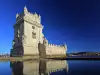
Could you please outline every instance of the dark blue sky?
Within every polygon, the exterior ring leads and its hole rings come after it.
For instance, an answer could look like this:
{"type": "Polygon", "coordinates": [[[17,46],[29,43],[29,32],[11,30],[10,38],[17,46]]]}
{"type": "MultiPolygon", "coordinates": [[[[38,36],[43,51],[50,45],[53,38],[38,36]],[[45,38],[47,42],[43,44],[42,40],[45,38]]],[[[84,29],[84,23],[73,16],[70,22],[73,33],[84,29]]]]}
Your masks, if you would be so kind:
{"type": "Polygon", "coordinates": [[[17,12],[20,13],[22,12],[25,5],[26,5],[29,11],[34,13],[35,12],[36,12],[41,15],[42,21],[43,26],[44,24],[44,29],[43,31],[45,36],[46,36],[50,43],[58,44],[62,44],[65,41],[67,43],[68,47],[68,52],[86,51],[100,51],[100,0],[0,0],[0,52],[9,52],[12,45],[13,35],[14,35],[13,24],[15,23],[16,19],[16,14],[17,12]]]}

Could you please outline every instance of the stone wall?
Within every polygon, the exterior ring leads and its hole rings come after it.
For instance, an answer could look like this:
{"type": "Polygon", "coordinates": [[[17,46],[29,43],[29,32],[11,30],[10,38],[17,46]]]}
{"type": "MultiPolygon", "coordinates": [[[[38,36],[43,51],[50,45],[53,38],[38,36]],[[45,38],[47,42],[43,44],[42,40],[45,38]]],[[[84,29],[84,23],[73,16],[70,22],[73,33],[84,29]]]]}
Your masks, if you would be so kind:
{"type": "Polygon", "coordinates": [[[49,45],[46,45],[46,54],[49,55],[66,55],[66,48],[63,46],[51,44],[47,44],[49,45]]]}
{"type": "Polygon", "coordinates": [[[34,45],[23,45],[24,49],[24,55],[39,55],[38,48],[38,46],[34,45]]]}
{"type": "Polygon", "coordinates": [[[51,44],[46,45],[43,43],[44,44],[40,43],[38,45],[39,55],[42,59],[43,58],[47,57],[47,59],[49,55],[51,58],[52,56],[57,57],[61,56],[62,57],[66,57],[66,48],[63,46],[51,44]]]}

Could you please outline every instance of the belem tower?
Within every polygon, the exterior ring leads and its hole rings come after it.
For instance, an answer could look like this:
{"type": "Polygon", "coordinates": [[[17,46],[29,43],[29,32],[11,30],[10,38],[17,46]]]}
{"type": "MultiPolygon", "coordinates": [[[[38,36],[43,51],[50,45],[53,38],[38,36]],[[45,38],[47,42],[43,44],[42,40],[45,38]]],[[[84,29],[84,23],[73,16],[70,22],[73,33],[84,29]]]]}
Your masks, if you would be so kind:
{"type": "Polygon", "coordinates": [[[47,39],[44,36],[43,31],[42,33],[43,27],[41,23],[41,16],[35,13],[34,14],[29,12],[26,6],[25,5],[24,10],[21,14],[16,14],[16,24],[14,24],[14,38],[12,48],[10,52],[10,55],[11,57],[16,56],[33,56],[42,57],[40,58],[45,57],[43,58],[47,57],[51,57],[62,56],[66,57],[67,46],[66,44],[60,45],[49,44],[47,39]]]}

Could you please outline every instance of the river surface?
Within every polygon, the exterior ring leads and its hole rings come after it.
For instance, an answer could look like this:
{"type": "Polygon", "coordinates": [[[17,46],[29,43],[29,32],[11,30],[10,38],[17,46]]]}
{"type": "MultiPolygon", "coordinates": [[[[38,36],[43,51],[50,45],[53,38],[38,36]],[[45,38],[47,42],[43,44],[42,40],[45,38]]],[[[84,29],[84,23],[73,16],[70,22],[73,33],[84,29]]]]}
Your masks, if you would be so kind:
{"type": "Polygon", "coordinates": [[[32,60],[30,61],[0,61],[0,75],[100,75],[100,61],[98,60],[93,61],[95,60],[88,60],[90,61],[86,60],[38,60],[40,61],[36,60],[32,60]]]}

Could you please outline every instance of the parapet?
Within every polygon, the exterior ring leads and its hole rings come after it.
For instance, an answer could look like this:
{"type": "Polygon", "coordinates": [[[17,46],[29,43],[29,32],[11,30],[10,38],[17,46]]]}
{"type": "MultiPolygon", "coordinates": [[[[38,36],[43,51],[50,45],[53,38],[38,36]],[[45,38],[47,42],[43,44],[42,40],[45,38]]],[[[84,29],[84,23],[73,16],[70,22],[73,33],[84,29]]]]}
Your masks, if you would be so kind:
{"type": "Polygon", "coordinates": [[[52,44],[48,44],[47,47],[51,47],[60,48],[66,48],[65,45],[58,45],[52,44]]]}
{"type": "Polygon", "coordinates": [[[41,22],[41,16],[39,15],[35,12],[34,14],[29,12],[26,6],[24,8],[24,12],[20,14],[17,13],[16,16],[16,20],[17,22],[21,20],[26,19],[28,21],[35,22],[40,24],[41,22]]]}

